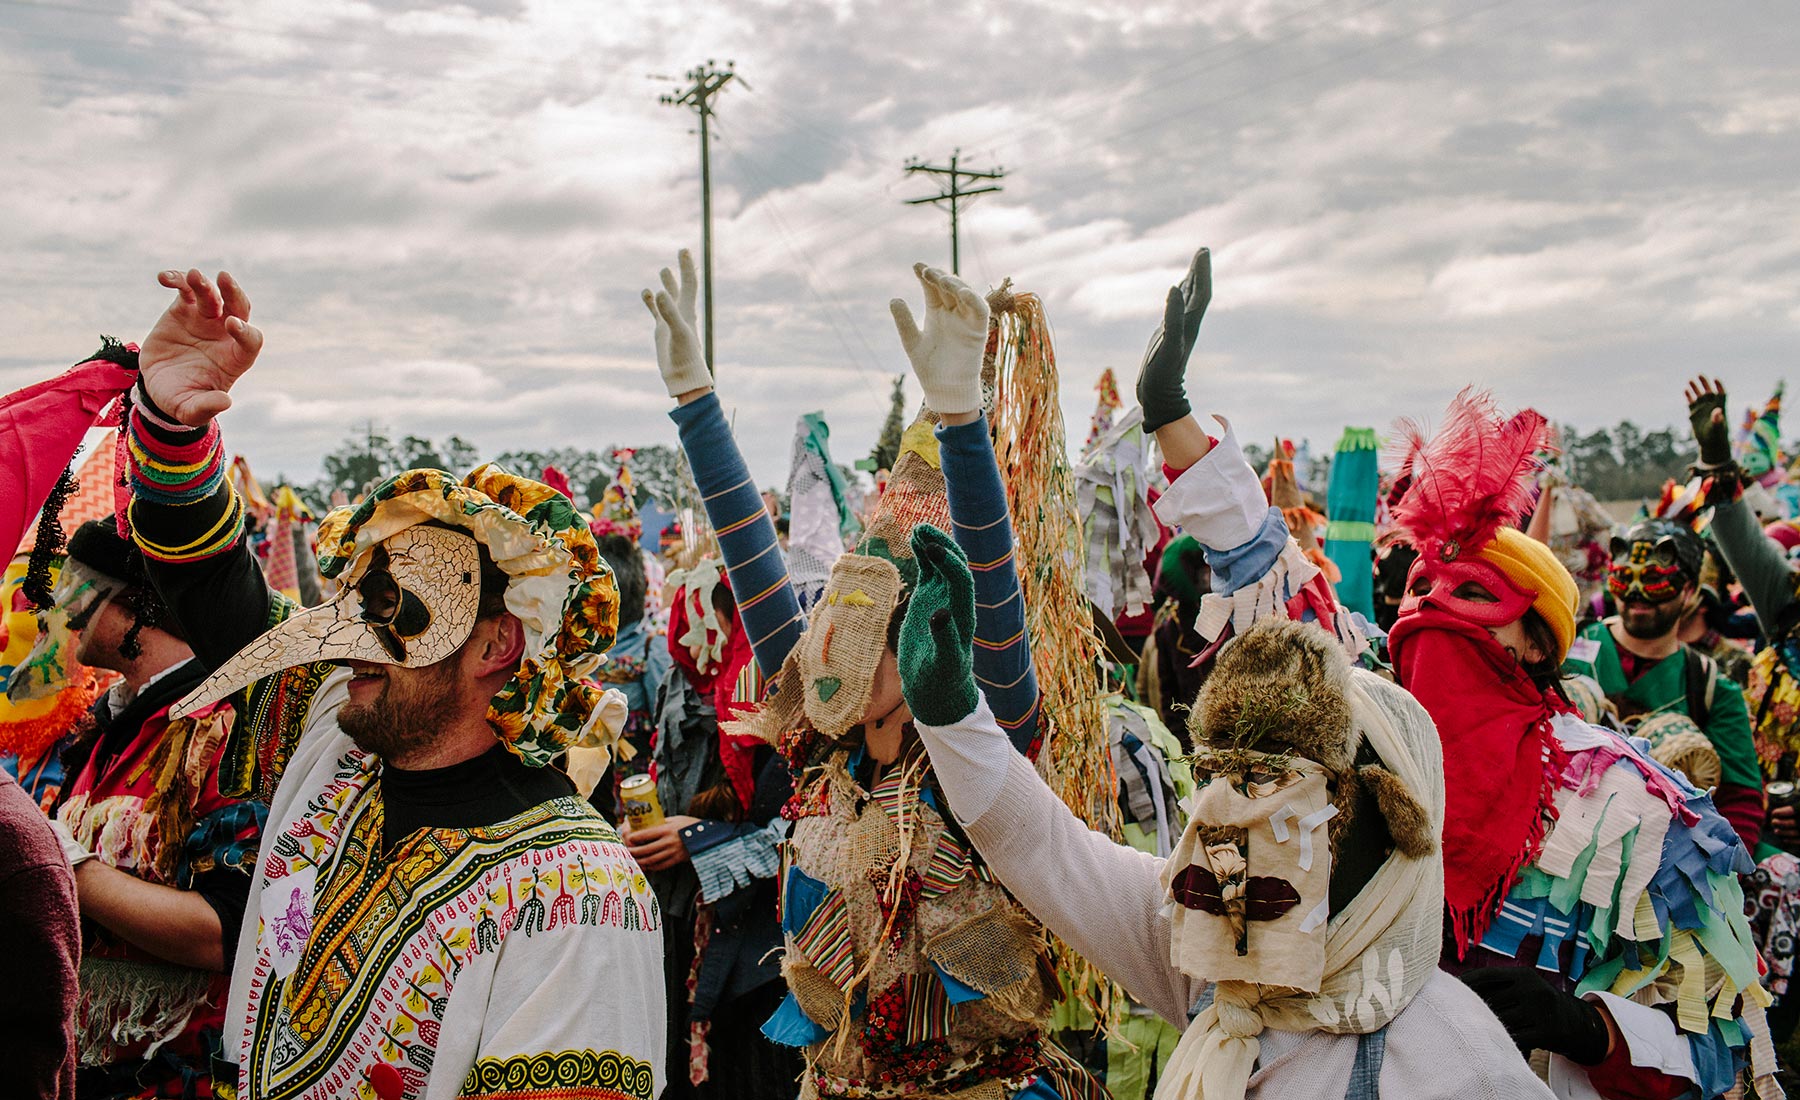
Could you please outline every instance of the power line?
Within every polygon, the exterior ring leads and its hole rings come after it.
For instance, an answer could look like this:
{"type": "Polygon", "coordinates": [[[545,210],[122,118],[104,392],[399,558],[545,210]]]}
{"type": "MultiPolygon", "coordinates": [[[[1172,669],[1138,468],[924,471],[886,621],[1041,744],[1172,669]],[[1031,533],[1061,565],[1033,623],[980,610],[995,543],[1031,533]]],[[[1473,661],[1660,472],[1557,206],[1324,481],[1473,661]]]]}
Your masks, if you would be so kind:
{"type": "MultiPolygon", "coordinates": [[[[837,315],[841,315],[869,359],[876,374],[881,374],[880,360],[850,313],[835,298],[821,291],[811,275],[818,266],[812,255],[790,230],[774,199],[775,190],[756,170],[753,164],[739,153],[738,162],[764,190],[761,200],[767,207],[771,220],[799,267],[802,280],[823,311],[825,319],[852,365],[858,368],[858,377],[874,398],[879,399],[879,394],[871,387],[868,374],[871,367],[865,366],[845,339],[837,321],[837,315]]],[[[722,143],[730,144],[722,135],[722,143]]]]}
{"type": "Polygon", "coordinates": [[[949,176],[949,184],[946,190],[940,183],[940,191],[938,195],[905,200],[905,205],[935,204],[947,201],[950,221],[952,274],[960,274],[959,221],[959,204],[961,200],[983,194],[1004,190],[996,184],[967,189],[961,187],[962,179],[999,181],[1007,175],[1003,169],[980,171],[959,168],[960,147],[952,153],[948,166],[933,166],[913,158],[907,162],[905,170],[908,175],[919,171],[934,176],[949,176]]]}
{"type": "Polygon", "coordinates": [[[709,121],[712,114],[711,102],[736,75],[731,61],[724,71],[714,69],[714,60],[708,59],[705,64],[692,69],[686,74],[691,83],[689,87],[661,97],[660,102],[669,106],[692,107],[698,114],[700,122],[703,270],[702,281],[705,300],[705,322],[704,355],[710,374],[714,369],[714,309],[710,183],[710,150],[709,121]]]}

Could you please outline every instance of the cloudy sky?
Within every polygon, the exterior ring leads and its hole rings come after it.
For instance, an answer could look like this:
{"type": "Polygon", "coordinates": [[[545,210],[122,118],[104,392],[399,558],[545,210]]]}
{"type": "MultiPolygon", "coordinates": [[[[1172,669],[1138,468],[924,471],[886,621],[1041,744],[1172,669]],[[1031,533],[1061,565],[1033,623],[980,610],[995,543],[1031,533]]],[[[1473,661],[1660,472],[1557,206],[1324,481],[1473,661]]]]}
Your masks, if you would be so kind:
{"type": "Polygon", "coordinates": [[[320,455],[365,421],[429,437],[459,432],[485,449],[674,441],[638,290],[699,234],[698,144],[691,115],[657,102],[697,62],[732,59],[742,77],[719,101],[714,160],[720,388],[759,481],[782,481],[796,413],[824,408],[841,460],[865,454],[887,406],[887,378],[906,369],[885,305],[897,293],[919,301],[909,263],[948,260],[946,218],[902,202],[931,188],[901,169],[910,155],[1006,168],[1005,192],[975,201],[964,219],[963,275],[984,286],[1005,276],[1043,296],[1054,324],[1071,435],[1082,435],[1102,368],[1132,374],[1165,292],[1198,244],[1214,249],[1215,295],[1190,377],[1197,406],[1231,412],[1247,440],[1282,432],[1329,446],[1341,427],[1432,413],[1471,380],[1575,424],[1681,419],[1680,381],[1697,368],[1724,375],[1740,401],[1760,397],[1800,359],[1800,26],[1783,0],[1711,4],[1577,0],[1014,0],[1003,3],[493,0],[438,5],[410,0],[0,0],[0,247],[14,280],[0,300],[0,390],[47,377],[93,348],[97,332],[140,338],[165,303],[153,273],[170,265],[230,269],[249,287],[268,346],[226,421],[228,440],[264,474],[312,479],[320,455]]]}

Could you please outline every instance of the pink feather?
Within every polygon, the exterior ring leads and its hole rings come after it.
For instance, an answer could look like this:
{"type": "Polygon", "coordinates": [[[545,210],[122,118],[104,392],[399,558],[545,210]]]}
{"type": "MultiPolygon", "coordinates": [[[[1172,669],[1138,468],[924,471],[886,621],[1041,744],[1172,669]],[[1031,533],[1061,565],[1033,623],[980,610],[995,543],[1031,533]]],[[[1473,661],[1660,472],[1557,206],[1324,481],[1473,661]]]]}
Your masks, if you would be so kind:
{"type": "Polygon", "coordinates": [[[1409,420],[1396,423],[1396,446],[1410,452],[1413,483],[1394,511],[1395,524],[1421,553],[1434,555],[1449,540],[1470,551],[1486,544],[1501,526],[1516,525],[1532,506],[1534,455],[1550,445],[1553,434],[1544,416],[1529,408],[1503,420],[1490,393],[1464,388],[1451,403],[1441,429],[1428,440],[1420,424],[1409,420]]]}

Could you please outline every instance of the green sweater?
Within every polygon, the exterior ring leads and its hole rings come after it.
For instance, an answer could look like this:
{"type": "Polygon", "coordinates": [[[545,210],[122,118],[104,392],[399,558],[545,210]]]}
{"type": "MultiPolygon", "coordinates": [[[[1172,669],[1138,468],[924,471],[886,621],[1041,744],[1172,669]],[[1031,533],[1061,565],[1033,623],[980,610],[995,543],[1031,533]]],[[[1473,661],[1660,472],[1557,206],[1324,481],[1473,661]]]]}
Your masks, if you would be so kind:
{"type": "MultiPolygon", "coordinates": [[[[1583,629],[1579,636],[1599,643],[1599,650],[1592,663],[1569,659],[1564,670],[1593,677],[1609,699],[1636,705],[1632,708],[1647,713],[1674,712],[1687,714],[1685,663],[1681,650],[1654,665],[1634,682],[1628,683],[1620,659],[1618,646],[1606,622],[1593,622],[1583,629]]],[[[1709,716],[1704,731],[1719,752],[1723,783],[1760,788],[1761,778],[1747,710],[1740,686],[1721,675],[1717,677],[1709,716]]]]}

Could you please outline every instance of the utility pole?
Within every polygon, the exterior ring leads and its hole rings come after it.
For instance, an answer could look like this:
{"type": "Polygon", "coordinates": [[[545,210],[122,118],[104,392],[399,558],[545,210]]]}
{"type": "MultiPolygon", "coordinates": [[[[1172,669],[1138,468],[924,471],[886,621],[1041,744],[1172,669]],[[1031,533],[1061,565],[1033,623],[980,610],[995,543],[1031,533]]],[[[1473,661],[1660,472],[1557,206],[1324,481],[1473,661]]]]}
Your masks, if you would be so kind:
{"type": "Polygon", "coordinates": [[[704,353],[709,372],[714,369],[713,277],[710,193],[709,119],[713,113],[711,102],[735,76],[734,63],[728,60],[725,71],[717,70],[711,58],[685,75],[691,85],[672,94],[660,97],[660,103],[672,106],[691,107],[698,113],[701,149],[703,285],[705,303],[704,353]]]}
{"type": "Polygon", "coordinates": [[[1004,189],[994,184],[965,190],[961,185],[963,180],[998,180],[1004,178],[1005,170],[979,171],[959,168],[960,148],[953,152],[948,166],[937,166],[926,164],[915,157],[908,161],[905,168],[906,173],[923,172],[933,175],[949,177],[949,187],[938,195],[906,200],[906,206],[949,201],[952,262],[952,272],[959,275],[959,200],[986,193],[998,192],[1004,189]]]}

